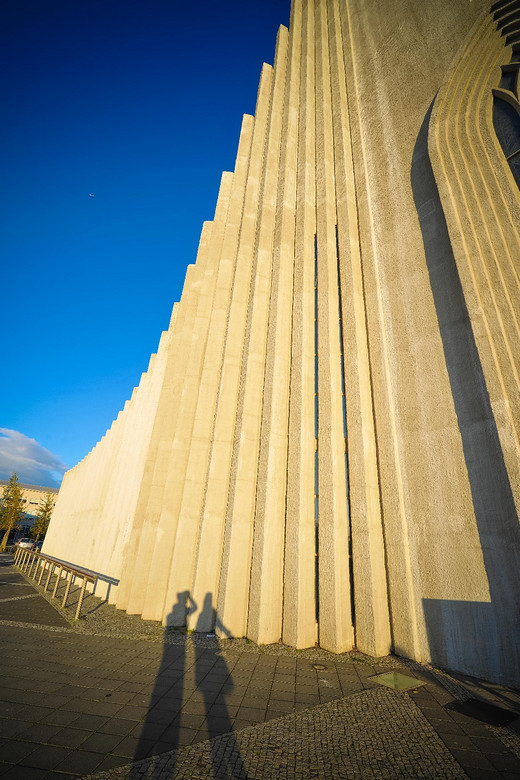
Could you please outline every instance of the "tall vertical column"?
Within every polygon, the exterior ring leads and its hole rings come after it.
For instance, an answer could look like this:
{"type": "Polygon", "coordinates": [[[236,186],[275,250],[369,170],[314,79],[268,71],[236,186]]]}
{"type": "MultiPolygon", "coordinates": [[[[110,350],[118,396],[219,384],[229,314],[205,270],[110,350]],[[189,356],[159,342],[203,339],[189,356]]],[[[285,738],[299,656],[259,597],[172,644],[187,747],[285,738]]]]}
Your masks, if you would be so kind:
{"type": "Polygon", "coordinates": [[[336,232],[337,226],[335,189],[334,148],[327,9],[326,0],[316,0],[316,90],[321,98],[317,103],[316,118],[316,160],[318,335],[318,393],[319,545],[319,641],[321,646],[337,653],[350,649],[353,644],[353,631],[350,604],[347,491],[345,468],[345,444],[342,399],[342,362],[339,322],[339,286],[336,232]]]}
{"type": "MultiPolygon", "coordinates": [[[[390,604],[383,532],[394,534],[394,548],[389,547],[389,556],[393,559],[401,591],[399,610],[406,614],[407,652],[418,658],[420,644],[417,614],[418,592],[413,570],[414,564],[410,529],[411,515],[406,493],[406,456],[403,450],[394,364],[395,346],[392,319],[386,298],[391,298],[393,290],[389,286],[388,267],[383,235],[376,218],[380,203],[377,198],[376,170],[371,166],[373,147],[363,110],[363,91],[368,73],[362,69],[364,40],[358,41],[360,20],[349,3],[340,8],[351,134],[354,142],[353,151],[361,253],[360,273],[356,270],[357,260],[354,252],[352,265],[354,284],[356,315],[360,324],[357,334],[360,357],[368,363],[359,380],[359,409],[363,416],[363,430],[352,429],[356,438],[348,445],[351,452],[360,441],[368,473],[357,474],[352,482],[352,505],[355,510],[352,517],[355,603],[360,605],[360,615],[356,614],[356,639],[360,648],[375,655],[385,654],[390,646],[390,604]],[[382,475],[385,467],[389,469],[380,481],[381,503],[387,501],[386,518],[378,506],[376,470],[382,475]],[[382,413],[377,430],[375,424],[376,402],[382,413]],[[373,386],[371,410],[367,393],[373,386]],[[376,451],[381,441],[381,452],[376,451]]],[[[356,392],[349,399],[348,420],[356,420],[356,392]]]]}
{"type": "Polygon", "coordinates": [[[376,657],[389,653],[391,642],[384,542],[383,538],[376,437],[372,396],[373,395],[367,333],[366,306],[360,244],[355,181],[345,67],[342,23],[340,8],[334,0],[329,0],[330,39],[338,230],[339,280],[341,291],[345,378],[345,389],[349,478],[351,541],[355,611],[355,642],[358,649],[376,657]]]}
{"type": "MultiPolygon", "coordinates": [[[[135,514],[140,485],[142,481],[145,462],[151,439],[156,409],[164,381],[174,334],[170,329],[162,334],[157,353],[153,355],[148,368],[129,407],[126,415],[124,436],[121,443],[117,474],[114,480],[113,493],[105,523],[112,528],[111,539],[107,539],[103,571],[114,577],[119,578],[135,514]]],[[[116,598],[114,587],[109,587],[109,601],[114,602],[116,598]]],[[[178,304],[173,310],[177,313],[179,308],[178,304]]]]}
{"type": "Polygon", "coordinates": [[[164,466],[163,451],[173,433],[178,405],[174,401],[173,387],[176,376],[183,376],[182,343],[183,330],[189,319],[190,307],[196,298],[193,294],[193,288],[207,252],[208,240],[211,233],[211,223],[205,223],[201,235],[198,252],[199,269],[193,265],[188,268],[180,302],[174,306],[168,337],[168,344],[163,377],[155,399],[152,428],[141,463],[142,474],[134,506],[133,521],[128,537],[121,579],[116,600],[117,606],[132,611],[139,611],[139,599],[146,576],[149,552],[154,543],[158,514],[152,508],[160,504],[164,486],[164,466]]]}
{"type": "MultiPolygon", "coordinates": [[[[177,515],[168,515],[172,503],[170,495],[172,490],[181,490],[184,472],[183,459],[185,451],[179,443],[191,429],[193,418],[192,410],[207,333],[208,317],[207,313],[213,296],[218,258],[229,201],[232,179],[232,173],[223,173],[213,224],[207,223],[201,237],[196,266],[199,287],[196,295],[192,295],[186,287],[180,302],[189,307],[191,316],[175,324],[178,341],[178,353],[182,358],[182,371],[175,372],[180,366],[174,355],[170,356],[172,387],[164,386],[158,403],[153,442],[148,456],[131,539],[122,592],[118,597],[117,606],[140,613],[144,608],[150,570],[167,580],[167,561],[173,545],[171,525],[176,523],[177,515]],[[161,572],[157,572],[155,559],[158,553],[163,556],[161,572]],[[196,304],[195,313],[191,309],[191,302],[196,304]],[[171,426],[166,429],[165,422],[171,426]],[[170,522],[166,522],[165,514],[170,522]]],[[[161,618],[165,584],[163,590],[155,589],[155,601],[160,600],[159,614],[153,613],[150,617],[161,618]]]]}
{"type": "MultiPolygon", "coordinates": [[[[241,224],[254,123],[253,117],[244,115],[226,225],[218,271],[216,289],[210,316],[206,349],[198,389],[198,399],[191,439],[189,443],[189,456],[184,481],[184,488],[178,516],[177,531],[170,570],[163,616],[171,625],[185,625],[184,606],[178,606],[178,593],[192,590],[199,531],[200,527],[217,398],[221,377],[223,355],[231,296],[236,267],[238,239],[241,224]]],[[[195,603],[192,609],[202,609],[206,598],[205,592],[202,604],[195,603]]],[[[205,604],[205,614],[212,614],[205,604]]]]}
{"type": "Polygon", "coordinates": [[[248,171],[235,273],[226,332],[226,337],[213,431],[208,473],[192,594],[193,602],[197,605],[190,616],[189,623],[203,632],[214,628],[213,614],[203,607],[211,594],[213,606],[217,606],[226,510],[230,477],[232,454],[249,297],[251,289],[256,228],[260,205],[260,195],[266,136],[272,84],[272,68],[264,64],[260,80],[251,148],[251,157],[248,171]]]}
{"type": "MultiPolygon", "coordinates": [[[[143,605],[143,618],[161,620],[163,616],[164,602],[175,538],[179,511],[193,428],[201,374],[208,336],[209,317],[215,293],[219,262],[233,183],[233,174],[226,172],[222,177],[215,215],[207,248],[202,258],[203,263],[194,307],[183,331],[181,344],[185,354],[185,368],[180,379],[174,386],[177,409],[175,426],[163,444],[161,469],[165,470],[161,478],[163,486],[161,502],[158,508],[158,520],[152,540],[152,551],[148,558],[142,591],[143,605]]],[[[165,406],[173,404],[172,399],[164,398],[165,406]]]]}
{"type": "Polygon", "coordinates": [[[262,184],[261,207],[257,229],[254,265],[254,280],[249,302],[241,380],[241,389],[239,394],[230,490],[227,512],[218,608],[221,621],[234,636],[245,636],[247,628],[256,489],[267,340],[267,334],[272,267],[274,227],[279,169],[283,111],[287,65],[288,35],[287,27],[280,27],[277,40],[273,86],[262,184]]]}
{"type": "Polygon", "coordinates": [[[291,339],[297,158],[298,144],[298,118],[302,13],[300,0],[295,0],[292,10],[289,45],[289,64],[283,122],[280,167],[272,265],[273,270],[270,300],[258,478],[248,631],[248,636],[261,643],[280,640],[282,631],[283,574],[284,550],[289,390],[291,366],[291,339]]]}
{"type": "Polygon", "coordinates": [[[302,8],[302,40],[299,115],[295,239],[289,427],[284,585],[283,642],[298,647],[312,647],[317,640],[315,593],[315,419],[315,368],[314,319],[315,315],[314,284],[315,263],[314,252],[316,226],[315,205],[315,105],[314,0],[304,0],[302,8]]]}

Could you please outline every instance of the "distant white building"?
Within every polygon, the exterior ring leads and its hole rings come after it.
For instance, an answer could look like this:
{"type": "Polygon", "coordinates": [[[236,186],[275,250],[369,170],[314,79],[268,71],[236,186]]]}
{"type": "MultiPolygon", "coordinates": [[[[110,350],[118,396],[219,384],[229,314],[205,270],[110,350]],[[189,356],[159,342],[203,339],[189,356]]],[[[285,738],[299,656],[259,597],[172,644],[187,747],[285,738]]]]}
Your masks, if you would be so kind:
{"type": "MultiPolygon", "coordinates": [[[[20,537],[28,535],[36,517],[40,503],[44,500],[47,493],[54,494],[57,500],[59,489],[50,487],[19,483],[23,491],[23,499],[25,511],[21,526],[16,532],[15,537],[10,541],[15,541],[20,537]]],[[[0,490],[2,495],[5,488],[9,482],[5,480],[0,480],[0,490]]]]}

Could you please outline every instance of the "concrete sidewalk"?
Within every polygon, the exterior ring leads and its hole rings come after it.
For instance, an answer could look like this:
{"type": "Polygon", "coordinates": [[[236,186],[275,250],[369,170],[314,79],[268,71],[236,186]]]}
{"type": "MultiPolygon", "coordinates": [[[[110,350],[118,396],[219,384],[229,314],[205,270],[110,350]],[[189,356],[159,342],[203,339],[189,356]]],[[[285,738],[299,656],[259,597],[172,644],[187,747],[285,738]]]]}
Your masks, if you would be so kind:
{"type": "Polygon", "coordinates": [[[101,778],[249,778],[454,778],[520,778],[520,696],[511,690],[453,676],[392,657],[375,660],[354,653],[337,656],[319,651],[296,651],[279,646],[259,648],[245,642],[220,643],[213,637],[155,634],[146,639],[130,638],[124,613],[114,613],[111,635],[101,633],[98,622],[89,629],[89,617],[76,626],[11,565],[12,558],[0,555],[0,654],[3,682],[0,698],[0,778],[25,780],[90,776],[101,778]],[[389,670],[417,678],[417,683],[407,693],[380,685],[374,677],[389,670]],[[121,623],[121,634],[113,635],[114,625],[121,623]]]}

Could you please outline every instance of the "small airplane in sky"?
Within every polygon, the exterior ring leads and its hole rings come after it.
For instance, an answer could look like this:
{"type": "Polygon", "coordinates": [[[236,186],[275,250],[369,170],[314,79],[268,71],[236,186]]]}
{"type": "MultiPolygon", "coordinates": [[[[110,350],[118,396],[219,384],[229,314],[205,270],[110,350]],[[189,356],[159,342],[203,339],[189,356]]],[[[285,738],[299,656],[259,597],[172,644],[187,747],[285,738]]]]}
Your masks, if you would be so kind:
{"type": "Polygon", "coordinates": [[[93,198],[96,196],[92,193],[89,193],[89,197],[93,198]]]}

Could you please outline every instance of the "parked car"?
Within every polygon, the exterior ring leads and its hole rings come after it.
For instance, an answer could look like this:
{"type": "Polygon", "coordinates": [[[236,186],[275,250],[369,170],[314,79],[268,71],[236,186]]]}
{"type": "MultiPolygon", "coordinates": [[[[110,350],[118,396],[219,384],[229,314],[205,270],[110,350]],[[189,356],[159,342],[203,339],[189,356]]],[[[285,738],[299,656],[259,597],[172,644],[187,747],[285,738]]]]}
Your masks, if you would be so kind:
{"type": "Polygon", "coordinates": [[[32,549],[33,544],[34,540],[28,537],[24,537],[20,539],[15,543],[15,547],[20,547],[25,548],[32,549]]]}
{"type": "Polygon", "coordinates": [[[37,542],[33,542],[32,546],[32,550],[37,551],[35,552],[40,552],[43,545],[43,541],[39,541],[37,542]]]}

